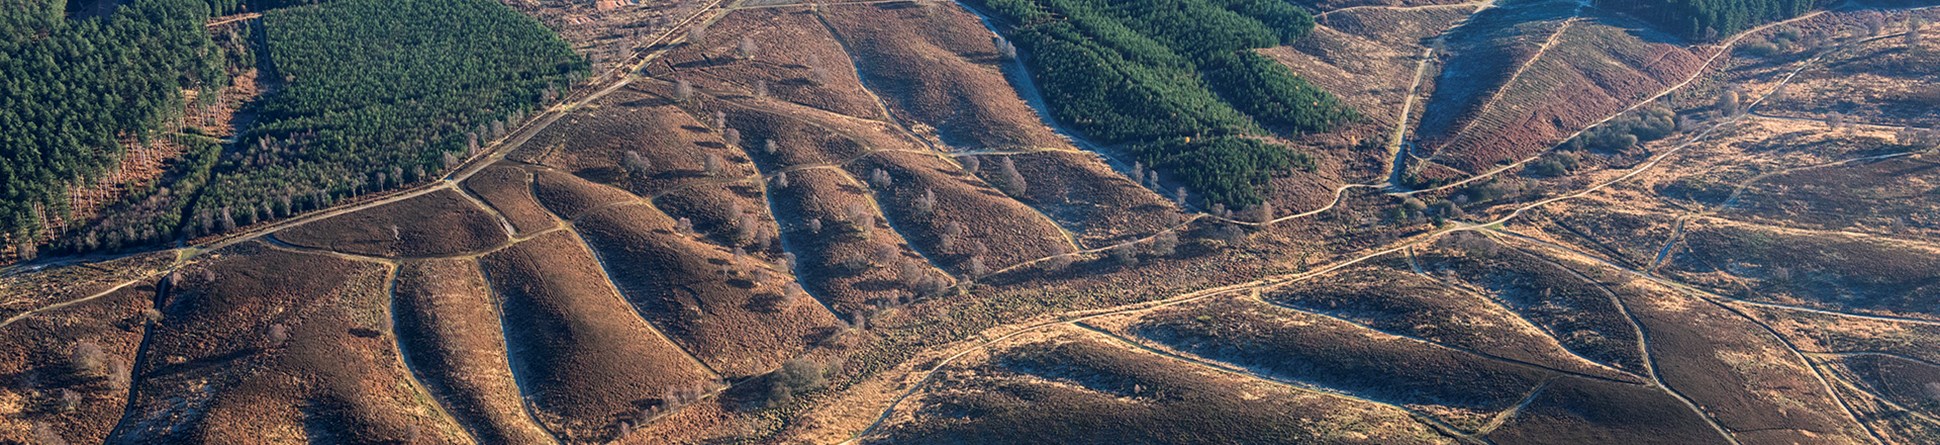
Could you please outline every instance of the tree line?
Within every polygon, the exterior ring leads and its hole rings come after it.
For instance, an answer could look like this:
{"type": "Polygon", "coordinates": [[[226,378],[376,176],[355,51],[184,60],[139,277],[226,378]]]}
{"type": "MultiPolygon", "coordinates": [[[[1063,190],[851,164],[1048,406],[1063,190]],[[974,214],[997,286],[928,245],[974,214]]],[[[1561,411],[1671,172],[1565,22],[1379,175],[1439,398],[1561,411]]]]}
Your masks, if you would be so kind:
{"type": "Polygon", "coordinates": [[[1595,0],[1595,6],[1632,15],[1661,27],[1671,33],[1696,40],[1714,40],[1769,22],[1799,16],[1820,5],[1820,0],[1595,0]]]}
{"type": "Polygon", "coordinates": [[[1273,175],[1312,163],[1307,154],[1261,140],[1260,135],[1317,133],[1357,117],[1355,112],[1280,64],[1252,50],[1291,43],[1310,32],[1314,20],[1305,11],[1282,0],[979,0],[982,8],[1012,25],[1000,47],[1006,55],[1014,43],[1023,54],[1055,117],[1100,142],[1127,146],[1139,161],[1164,172],[1196,192],[1204,203],[1246,208],[1261,202],[1273,175]]]}

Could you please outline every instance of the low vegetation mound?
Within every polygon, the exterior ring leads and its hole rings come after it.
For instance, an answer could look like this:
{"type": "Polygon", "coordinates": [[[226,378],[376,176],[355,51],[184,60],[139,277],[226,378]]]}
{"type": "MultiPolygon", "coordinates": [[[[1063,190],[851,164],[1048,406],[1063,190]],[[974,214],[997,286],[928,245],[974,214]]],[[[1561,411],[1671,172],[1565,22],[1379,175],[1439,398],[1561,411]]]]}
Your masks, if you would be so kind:
{"type": "Polygon", "coordinates": [[[809,341],[833,330],[836,320],[827,310],[797,288],[786,272],[737,248],[732,250],[696,241],[691,233],[678,233],[675,220],[647,206],[623,206],[588,214],[576,225],[589,246],[596,252],[621,294],[645,317],[675,342],[728,379],[759,375],[806,351],[809,341]]]}
{"type": "Polygon", "coordinates": [[[150,328],[137,370],[138,380],[124,418],[107,443],[248,443],[300,441],[308,437],[358,437],[377,442],[410,440],[461,441],[464,435],[415,383],[398,356],[388,314],[387,284],[390,272],[382,265],[280,250],[256,241],[225,249],[221,258],[183,271],[160,302],[162,321],[150,328]]]}
{"type": "Polygon", "coordinates": [[[867,443],[948,444],[975,437],[981,443],[1010,444],[1039,443],[1128,443],[1229,444],[1233,443],[1422,444],[1454,443],[1400,410],[1336,396],[1237,377],[1106,342],[1090,335],[1074,333],[1011,347],[981,365],[944,375],[922,397],[922,408],[907,422],[890,426],[880,438],[864,438],[867,443]],[[1337,428],[1352,428],[1358,432],[1347,434],[1337,428]]]}
{"type": "Polygon", "coordinates": [[[451,255],[482,250],[506,242],[509,237],[499,221],[455,190],[439,190],[427,194],[369,209],[329,218],[280,231],[274,235],[277,239],[294,245],[373,256],[398,257],[422,257],[451,255]]]}
{"type": "Polygon", "coordinates": [[[1497,411],[1513,407],[1525,395],[1553,373],[1542,368],[1503,361],[1410,338],[1383,333],[1336,318],[1285,309],[1254,300],[1231,298],[1161,309],[1128,324],[1122,331],[1178,350],[1251,369],[1270,376],[1337,390],[1354,396],[1420,408],[1457,425],[1478,425],[1497,411]]]}
{"type": "Polygon", "coordinates": [[[562,439],[599,442],[613,439],[620,421],[641,419],[643,410],[656,407],[666,408],[695,399],[716,389],[716,376],[639,316],[615,290],[592,253],[569,232],[554,232],[485,256],[480,262],[493,291],[503,299],[501,313],[511,368],[538,421],[562,439]]]}
{"type": "Polygon", "coordinates": [[[400,265],[394,291],[397,329],[401,351],[407,361],[415,365],[412,369],[445,409],[481,443],[529,445],[554,444],[552,437],[527,415],[519,388],[509,367],[501,325],[500,302],[490,292],[476,262],[466,259],[408,262],[400,265]]]}
{"type": "Polygon", "coordinates": [[[1748,318],[1735,316],[1732,311],[1696,297],[1639,281],[1617,289],[1620,296],[1651,340],[1651,355],[1660,382],[1700,406],[1724,428],[1743,442],[1766,443],[1801,442],[1858,444],[1870,442],[1867,431],[1844,412],[1836,394],[1818,380],[1817,371],[1779,338],[1770,335],[1748,318]]]}
{"type": "Polygon", "coordinates": [[[1006,32],[1021,49],[1056,118],[1086,135],[1107,144],[1125,144],[1139,161],[1159,168],[1198,192],[1202,201],[1240,208],[1260,203],[1270,177],[1310,163],[1309,155],[1252,137],[1269,133],[1300,134],[1324,131],[1357,115],[1331,95],[1305,82],[1279,63],[1252,50],[1282,45],[1304,36],[1313,27],[1312,17],[1290,4],[1269,0],[1145,0],[1109,3],[1095,0],[986,0],[978,3],[1010,26],[1006,32]]]}
{"type": "Polygon", "coordinates": [[[1930,297],[1940,286],[1940,255],[1933,246],[1847,236],[1810,236],[1714,221],[1694,221],[1688,224],[1682,245],[1668,257],[1662,267],[1683,280],[1711,288],[1717,292],[1753,300],[1799,304],[1819,308],[1932,317],[1940,317],[1940,309],[1934,306],[1930,297]]]}
{"type": "Polygon", "coordinates": [[[0,331],[0,374],[11,378],[0,390],[0,399],[12,402],[12,409],[0,413],[0,442],[31,444],[101,443],[121,419],[134,375],[133,365],[159,289],[153,279],[140,284],[124,288],[100,298],[50,311],[41,316],[21,320],[0,331]]]}
{"type": "Polygon", "coordinates": [[[1640,445],[1681,445],[1729,443],[1707,424],[1705,419],[1667,392],[1650,387],[1568,377],[1557,380],[1537,390],[1527,404],[1519,409],[1512,418],[1486,436],[1491,442],[1506,445],[1576,443],[1618,443],[1640,445]]]}
{"type": "Polygon", "coordinates": [[[557,226],[557,222],[533,195],[533,173],[511,164],[500,164],[486,168],[465,181],[461,187],[473,194],[512,224],[517,235],[524,236],[557,226]]]}

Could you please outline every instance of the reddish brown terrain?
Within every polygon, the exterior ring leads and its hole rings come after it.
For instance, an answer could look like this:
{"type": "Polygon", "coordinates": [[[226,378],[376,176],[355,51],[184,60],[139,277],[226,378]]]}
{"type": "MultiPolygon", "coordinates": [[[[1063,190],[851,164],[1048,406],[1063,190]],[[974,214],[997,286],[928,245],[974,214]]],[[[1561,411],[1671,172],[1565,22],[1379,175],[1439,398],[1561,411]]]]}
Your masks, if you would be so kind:
{"type": "Polygon", "coordinates": [[[952,2],[505,2],[544,20],[594,61],[595,75],[471,160],[415,187],[144,254],[56,259],[0,270],[0,443],[773,444],[817,443],[1940,444],[1940,208],[1933,112],[1920,106],[1940,72],[1940,44],[1918,40],[1920,20],[1940,20],[1934,9],[1836,9],[1698,43],[1662,32],[1634,17],[1560,0],[1293,2],[1319,15],[1312,35],[1259,52],[1340,98],[1364,117],[1319,134],[1265,136],[1314,156],[1315,168],[1274,177],[1265,218],[1178,203],[1172,183],[1134,176],[1125,147],[1100,145],[1050,120],[1026,64],[1007,59],[996,35],[1009,27],[952,2]]]}

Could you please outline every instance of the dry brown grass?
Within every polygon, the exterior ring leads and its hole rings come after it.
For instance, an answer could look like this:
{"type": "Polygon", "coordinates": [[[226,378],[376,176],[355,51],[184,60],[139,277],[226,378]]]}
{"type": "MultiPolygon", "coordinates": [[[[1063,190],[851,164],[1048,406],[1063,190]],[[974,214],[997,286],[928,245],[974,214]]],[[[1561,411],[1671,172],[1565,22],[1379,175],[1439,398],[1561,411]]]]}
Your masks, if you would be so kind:
{"type": "Polygon", "coordinates": [[[102,298],[38,314],[0,330],[0,381],[9,382],[0,389],[0,442],[33,443],[36,424],[44,424],[72,443],[101,443],[120,420],[127,401],[131,369],[148,322],[143,312],[153,306],[156,289],[151,281],[141,285],[124,288],[102,298]],[[85,344],[97,348],[99,354],[90,357],[91,369],[74,359],[75,350],[85,344]]]}
{"type": "Polygon", "coordinates": [[[770,8],[734,11],[710,27],[705,41],[679,48],[651,67],[650,73],[660,78],[686,80],[708,94],[739,96],[753,94],[756,81],[767,82],[771,97],[841,114],[872,119],[885,119],[880,109],[855,74],[853,62],[840,44],[808,9],[801,8],[770,8]],[[757,42],[752,59],[739,59],[739,42],[744,37],[757,42]]]}
{"type": "Polygon", "coordinates": [[[524,236],[557,226],[558,222],[539,204],[533,194],[533,173],[512,164],[499,164],[487,168],[463,183],[463,187],[508,220],[515,228],[517,235],[524,236]]]}
{"type": "Polygon", "coordinates": [[[364,255],[390,257],[419,257],[442,256],[478,251],[505,243],[510,237],[496,218],[454,190],[440,190],[435,192],[373,208],[320,220],[277,232],[274,238],[295,245],[364,255]]]}
{"type": "Polygon", "coordinates": [[[163,301],[163,321],[150,329],[128,414],[109,441],[192,443],[296,443],[311,437],[357,437],[380,441],[419,437],[449,443],[469,442],[463,431],[439,410],[412,380],[397,352],[386,295],[389,267],[317,255],[280,251],[256,241],[225,249],[210,261],[192,268],[163,301]]]}
{"type": "Polygon", "coordinates": [[[1016,92],[1002,70],[991,36],[973,15],[954,5],[926,7],[916,3],[882,3],[823,8],[822,13],[848,46],[868,82],[900,118],[934,130],[941,139],[956,148],[1069,147],[1016,92]]]}
{"type": "Polygon", "coordinates": [[[402,264],[396,287],[398,331],[408,359],[429,390],[476,439],[484,443],[527,444],[552,443],[552,437],[526,414],[522,395],[509,368],[501,326],[500,301],[489,292],[476,262],[470,260],[432,260],[402,264]]]}
{"type": "Polygon", "coordinates": [[[512,371],[522,383],[521,390],[531,397],[531,409],[539,422],[561,438],[593,442],[612,438],[619,422],[639,418],[643,409],[670,405],[670,396],[681,389],[709,388],[717,376],[657,331],[629,306],[607,279],[596,257],[569,232],[555,232],[488,255],[480,261],[493,290],[503,299],[503,323],[512,371]]]}

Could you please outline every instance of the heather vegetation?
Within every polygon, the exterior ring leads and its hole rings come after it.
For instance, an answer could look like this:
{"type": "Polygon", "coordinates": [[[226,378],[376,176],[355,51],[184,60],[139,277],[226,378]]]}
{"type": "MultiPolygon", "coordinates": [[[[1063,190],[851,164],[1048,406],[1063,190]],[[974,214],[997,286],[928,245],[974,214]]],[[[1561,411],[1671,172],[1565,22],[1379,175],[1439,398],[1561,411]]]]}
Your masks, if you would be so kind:
{"type": "Polygon", "coordinates": [[[1355,112],[1279,64],[1251,50],[1287,44],[1305,35],[1313,25],[1312,17],[1288,3],[1270,0],[1148,0],[1117,2],[1087,0],[985,0],[984,6],[1011,24],[1010,37],[1023,51],[1057,119],[1109,145],[1131,143],[1132,154],[1197,191],[1204,202],[1244,208],[1261,202],[1268,178],[1309,162],[1307,154],[1254,138],[1263,134],[1312,134],[1357,117],[1355,112]]]}

